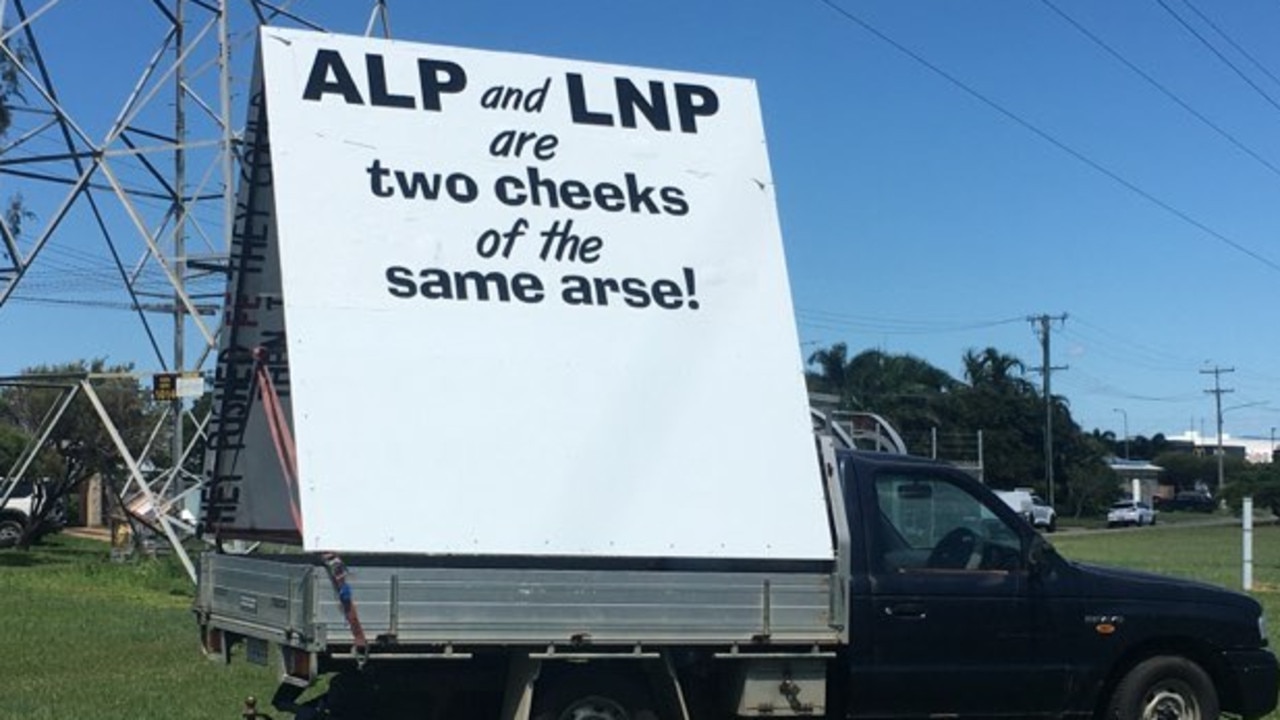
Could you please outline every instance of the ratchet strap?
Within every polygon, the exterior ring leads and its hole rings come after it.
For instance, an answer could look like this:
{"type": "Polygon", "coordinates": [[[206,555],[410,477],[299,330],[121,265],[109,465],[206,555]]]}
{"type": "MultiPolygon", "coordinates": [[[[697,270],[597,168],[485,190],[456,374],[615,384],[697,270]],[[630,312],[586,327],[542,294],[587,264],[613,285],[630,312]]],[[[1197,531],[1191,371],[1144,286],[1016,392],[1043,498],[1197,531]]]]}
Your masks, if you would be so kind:
{"type": "Polygon", "coordinates": [[[339,600],[346,621],[352,632],[354,640],[353,649],[358,664],[362,665],[367,656],[368,649],[367,640],[360,621],[351,588],[347,581],[347,570],[344,563],[337,554],[330,552],[323,552],[321,556],[330,579],[339,600]]]}

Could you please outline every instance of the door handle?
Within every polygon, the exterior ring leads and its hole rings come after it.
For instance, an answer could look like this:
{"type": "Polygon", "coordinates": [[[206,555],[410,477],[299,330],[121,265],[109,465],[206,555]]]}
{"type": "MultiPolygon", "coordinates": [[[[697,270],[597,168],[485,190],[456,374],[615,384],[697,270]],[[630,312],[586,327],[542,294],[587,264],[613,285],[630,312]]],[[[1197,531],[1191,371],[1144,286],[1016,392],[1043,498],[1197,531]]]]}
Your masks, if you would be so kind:
{"type": "Polygon", "coordinates": [[[884,614],[889,617],[906,620],[921,620],[927,617],[926,606],[922,603],[897,603],[885,605],[883,609],[884,614]]]}

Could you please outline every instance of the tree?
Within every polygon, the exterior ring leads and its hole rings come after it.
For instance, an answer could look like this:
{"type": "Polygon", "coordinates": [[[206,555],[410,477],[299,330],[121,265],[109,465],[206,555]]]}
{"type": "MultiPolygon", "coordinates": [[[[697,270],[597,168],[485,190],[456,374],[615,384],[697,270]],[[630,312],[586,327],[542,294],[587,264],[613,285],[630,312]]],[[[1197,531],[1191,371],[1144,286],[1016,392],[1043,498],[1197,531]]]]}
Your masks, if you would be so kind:
{"type": "MultiPolygon", "coordinates": [[[[1036,386],[1022,376],[1025,366],[1021,359],[992,347],[967,351],[962,358],[966,381],[961,383],[942,370],[912,355],[896,355],[869,349],[850,358],[847,344],[838,343],[810,354],[807,377],[810,389],[840,396],[843,409],[874,412],[886,418],[905,438],[926,438],[934,428],[960,435],[983,433],[984,475],[990,485],[1000,488],[1035,485],[1044,473],[1044,402],[1036,386]]],[[[1063,488],[1075,512],[1091,512],[1107,504],[1116,486],[1114,475],[1105,467],[1106,444],[1086,435],[1071,416],[1069,403],[1063,396],[1053,396],[1055,490],[1063,488]],[[1080,482],[1079,492],[1071,493],[1070,484],[1080,482]]]]}
{"type": "Polygon", "coordinates": [[[1025,364],[1015,356],[1003,353],[993,347],[988,347],[980,352],[970,349],[962,357],[966,379],[972,388],[979,389],[987,389],[997,393],[1015,396],[1035,396],[1035,387],[1021,376],[1025,369],[1025,364]]]}
{"type": "Polygon", "coordinates": [[[919,358],[907,354],[897,355],[877,350],[867,350],[850,359],[845,343],[837,343],[829,348],[816,351],[809,357],[810,370],[807,374],[809,389],[838,396],[841,409],[876,413],[889,421],[903,436],[926,435],[930,429],[948,423],[946,397],[958,387],[958,383],[946,372],[919,358]]]}
{"type": "Polygon", "coordinates": [[[819,349],[810,355],[807,362],[813,369],[806,371],[806,378],[810,391],[826,393],[840,396],[841,406],[849,406],[851,399],[847,397],[848,349],[846,343],[836,343],[829,348],[819,349]]]}
{"type": "MultiPolygon", "coordinates": [[[[62,391],[59,386],[91,374],[114,376],[94,381],[94,388],[125,444],[135,454],[148,443],[160,410],[141,390],[138,380],[131,375],[132,365],[108,366],[102,359],[51,366],[39,366],[25,370],[22,375],[31,381],[0,388],[0,424],[9,425],[9,434],[18,433],[27,439],[36,436],[46,415],[59,399],[62,391]],[[60,382],[35,382],[41,377],[60,378],[60,382]]],[[[113,440],[87,397],[80,393],[48,434],[48,439],[37,458],[38,465],[35,474],[44,485],[44,495],[19,546],[29,545],[31,533],[53,508],[76,490],[83,481],[99,473],[106,482],[119,489],[126,477],[127,468],[113,440]]]]}
{"type": "MultiPolygon", "coordinates": [[[[1216,492],[1218,477],[1218,458],[1213,454],[1199,455],[1175,451],[1159,454],[1152,462],[1164,470],[1164,479],[1178,490],[1194,490],[1200,483],[1216,492]]],[[[1223,456],[1223,476],[1228,486],[1248,473],[1248,466],[1242,457],[1223,456]]]]}
{"type": "Polygon", "coordinates": [[[1240,468],[1231,482],[1224,488],[1222,496],[1235,514],[1241,513],[1243,497],[1253,496],[1255,508],[1268,508],[1275,516],[1280,517],[1280,467],[1273,463],[1264,463],[1240,468]]]}
{"type": "Polygon", "coordinates": [[[1043,413],[1033,385],[1019,375],[1025,365],[1017,358],[990,347],[982,351],[968,350],[962,358],[967,384],[957,395],[957,417],[966,429],[983,432],[984,476],[993,487],[1006,488],[1028,485],[1043,474],[1043,413]]]}

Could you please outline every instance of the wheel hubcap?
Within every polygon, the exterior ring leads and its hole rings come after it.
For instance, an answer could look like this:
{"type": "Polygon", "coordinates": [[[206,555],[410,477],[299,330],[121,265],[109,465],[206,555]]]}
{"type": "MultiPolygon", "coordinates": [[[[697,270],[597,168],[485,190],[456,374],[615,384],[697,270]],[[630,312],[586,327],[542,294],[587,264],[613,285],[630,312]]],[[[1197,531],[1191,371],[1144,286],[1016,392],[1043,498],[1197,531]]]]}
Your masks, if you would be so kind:
{"type": "Polygon", "coordinates": [[[1168,688],[1159,688],[1148,697],[1144,705],[1141,715],[1142,720],[1199,720],[1200,716],[1199,709],[1192,698],[1187,695],[1168,688]]]}

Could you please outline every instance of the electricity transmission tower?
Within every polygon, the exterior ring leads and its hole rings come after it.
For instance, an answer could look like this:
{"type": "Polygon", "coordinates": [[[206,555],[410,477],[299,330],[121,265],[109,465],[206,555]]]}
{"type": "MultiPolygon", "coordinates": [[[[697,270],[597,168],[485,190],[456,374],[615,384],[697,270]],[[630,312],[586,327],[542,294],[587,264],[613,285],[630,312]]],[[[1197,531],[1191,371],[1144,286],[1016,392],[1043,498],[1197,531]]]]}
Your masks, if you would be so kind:
{"type": "MultiPolygon", "coordinates": [[[[6,333],[8,316],[38,309],[59,319],[40,333],[92,337],[104,318],[136,338],[138,358],[165,373],[202,378],[214,362],[221,318],[229,237],[234,220],[240,127],[257,26],[276,23],[320,29],[289,9],[290,0],[160,0],[111,3],[114,27],[84,30],[85,0],[0,0],[0,50],[15,70],[18,92],[11,96],[12,123],[0,146],[0,199],[8,209],[18,199],[22,208],[0,216],[0,334],[6,333]]],[[[197,438],[186,437],[187,426],[202,431],[203,419],[192,417],[192,400],[179,396],[166,400],[164,416],[152,437],[168,437],[168,454],[116,443],[130,476],[120,494],[123,505],[145,497],[150,521],[160,527],[189,570],[193,569],[180,541],[195,530],[182,510],[198,496],[202,478],[184,467],[197,438]]],[[[364,32],[389,31],[385,0],[375,1],[364,32]]],[[[68,383],[66,392],[93,394],[92,376],[68,383]]],[[[114,431],[108,409],[94,403],[109,431],[114,431]]],[[[3,342],[40,343],[40,337],[3,337],[3,342]]],[[[100,356],[101,350],[90,346],[84,357],[100,356]]]]}

